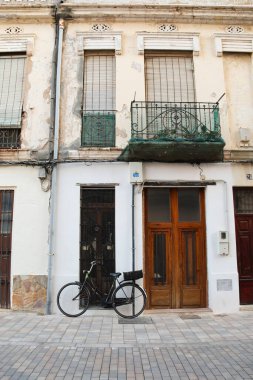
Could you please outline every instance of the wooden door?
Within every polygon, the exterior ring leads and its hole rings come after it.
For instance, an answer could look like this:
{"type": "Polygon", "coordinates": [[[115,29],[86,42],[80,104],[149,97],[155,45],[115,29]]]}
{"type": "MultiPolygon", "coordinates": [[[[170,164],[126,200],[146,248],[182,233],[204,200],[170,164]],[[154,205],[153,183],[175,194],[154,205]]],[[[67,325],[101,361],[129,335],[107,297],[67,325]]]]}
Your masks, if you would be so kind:
{"type": "Polygon", "coordinates": [[[10,287],[11,265],[11,252],[12,230],[13,208],[13,199],[14,191],[10,190],[0,191],[0,308],[10,308],[10,287]]]}
{"type": "MultiPolygon", "coordinates": [[[[81,191],[81,235],[80,258],[80,279],[83,280],[83,270],[89,268],[91,261],[96,260],[97,264],[92,273],[92,279],[99,289],[104,293],[108,292],[111,284],[110,273],[115,271],[115,193],[114,189],[94,188],[83,188],[81,191]]],[[[93,303],[97,303],[94,298],[93,303]]]]}
{"type": "Polygon", "coordinates": [[[234,190],[235,221],[237,250],[237,257],[239,278],[240,304],[253,304],[253,189],[247,188],[239,188],[234,190]]]}
{"type": "Polygon", "coordinates": [[[205,229],[204,226],[204,192],[200,189],[173,189],[165,188],[153,189],[151,188],[146,190],[145,196],[146,204],[146,236],[145,275],[145,284],[148,294],[148,307],[153,308],[161,308],[206,307],[206,260],[204,236],[205,229]]]}

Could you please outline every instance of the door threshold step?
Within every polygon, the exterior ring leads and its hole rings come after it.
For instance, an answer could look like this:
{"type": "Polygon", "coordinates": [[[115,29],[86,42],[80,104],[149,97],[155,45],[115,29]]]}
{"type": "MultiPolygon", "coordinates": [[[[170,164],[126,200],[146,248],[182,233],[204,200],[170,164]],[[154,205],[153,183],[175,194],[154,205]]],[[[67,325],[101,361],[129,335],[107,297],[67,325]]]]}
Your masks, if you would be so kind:
{"type": "Polygon", "coordinates": [[[211,312],[213,311],[209,308],[193,308],[175,309],[171,309],[164,308],[160,309],[149,309],[144,311],[145,316],[146,315],[151,314],[163,314],[174,313],[178,314],[185,313],[187,314],[194,313],[194,314],[199,313],[211,312]]]}
{"type": "Polygon", "coordinates": [[[253,311],[253,304],[249,305],[241,305],[239,309],[241,311],[253,311]]]}

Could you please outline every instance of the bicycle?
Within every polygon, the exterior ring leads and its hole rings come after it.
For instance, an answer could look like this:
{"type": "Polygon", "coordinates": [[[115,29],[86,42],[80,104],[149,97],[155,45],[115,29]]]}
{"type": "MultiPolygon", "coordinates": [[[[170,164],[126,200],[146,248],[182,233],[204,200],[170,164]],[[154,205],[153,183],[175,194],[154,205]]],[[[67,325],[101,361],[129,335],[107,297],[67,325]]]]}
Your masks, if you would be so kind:
{"type": "Polygon", "coordinates": [[[110,273],[110,277],[112,277],[112,283],[108,294],[103,294],[94,284],[90,276],[93,268],[96,264],[96,261],[92,261],[89,270],[84,270],[84,282],[79,282],[77,281],[65,284],[59,291],[57,295],[57,305],[60,311],[65,315],[69,317],[77,317],[83,314],[88,309],[90,301],[91,292],[99,297],[101,302],[104,307],[108,307],[112,306],[116,313],[123,318],[134,318],[140,315],[143,311],[145,309],[147,297],[145,292],[135,281],[143,277],[143,273],[142,270],[127,272],[123,272],[123,280],[119,282],[120,273],[110,273]]]}

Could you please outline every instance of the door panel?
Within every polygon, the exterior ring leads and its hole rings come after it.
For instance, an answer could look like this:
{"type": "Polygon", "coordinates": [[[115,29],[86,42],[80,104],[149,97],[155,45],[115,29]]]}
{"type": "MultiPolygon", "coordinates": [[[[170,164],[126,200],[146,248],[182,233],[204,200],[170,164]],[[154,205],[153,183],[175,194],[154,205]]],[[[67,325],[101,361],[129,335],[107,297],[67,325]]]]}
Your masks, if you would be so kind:
{"type": "Polygon", "coordinates": [[[10,287],[11,265],[11,252],[12,230],[13,208],[13,201],[14,191],[10,190],[0,191],[0,298],[0,308],[10,308],[10,287]]]}
{"type": "MultiPolygon", "coordinates": [[[[107,293],[111,285],[110,273],[115,271],[115,198],[114,189],[85,189],[81,189],[81,233],[80,256],[80,279],[83,280],[83,270],[89,268],[91,261],[96,260],[97,264],[94,268],[92,274],[92,279],[97,286],[103,293],[107,293]]],[[[91,301],[96,304],[96,298],[91,301]]]]}
{"type": "Polygon", "coordinates": [[[158,230],[151,230],[149,239],[150,243],[148,269],[147,273],[149,278],[148,280],[150,285],[150,301],[151,307],[159,306],[170,307],[171,305],[171,280],[170,276],[171,270],[171,249],[170,247],[171,235],[170,231],[158,230]]]}
{"type": "Polygon", "coordinates": [[[180,251],[182,263],[182,280],[181,284],[182,292],[182,298],[181,303],[182,307],[193,306],[198,306],[203,304],[202,299],[202,286],[201,269],[204,264],[201,259],[201,251],[200,253],[201,239],[200,234],[198,229],[188,229],[186,230],[180,230],[180,251]]]}
{"type": "Polygon", "coordinates": [[[237,250],[239,276],[240,300],[241,304],[253,304],[253,215],[243,215],[245,216],[236,215],[236,228],[237,250]]]}
{"type": "Polygon", "coordinates": [[[146,287],[149,295],[148,304],[149,308],[164,307],[171,308],[194,307],[206,307],[206,260],[204,238],[204,193],[202,189],[170,189],[147,189],[146,194],[146,208],[147,212],[146,219],[147,238],[146,261],[146,287]],[[156,207],[160,207],[164,210],[155,210],[155,223],[149,214],[154,215],[154,205],[151,204],[154,199],[156,207]],[[170,215],[170,218],[164,222],[164,215],[170,215]],[[160,215],[163,220],[156,219],[160,215]]]}
{"type": "Polygon", "coordinates": [[[239,278],[240,304],[253,304],[253,189],[249,187],[245,188],[234,188],[234,198],[235,220],[237,251],[237,258],[239,278]]]}

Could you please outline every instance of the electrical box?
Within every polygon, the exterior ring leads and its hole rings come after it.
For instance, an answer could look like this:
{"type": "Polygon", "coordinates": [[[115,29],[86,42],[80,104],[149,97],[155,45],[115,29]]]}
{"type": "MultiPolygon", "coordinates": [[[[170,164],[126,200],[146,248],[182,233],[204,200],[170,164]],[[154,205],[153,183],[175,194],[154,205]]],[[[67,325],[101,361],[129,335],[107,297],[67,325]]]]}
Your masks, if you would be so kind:
{"type": "Polygon", "coordinates": [[[239,129],[240,137],[240,141],[243,143],[248,143],[250,140],[250,132],[248,128],[241,128],[239,129]]]}
{"type": "Polygon", "coordinates": [[[46,178],[47,176],[46,169],[44,167],[40,167],[39,170],[38,174],[38,178],[41,179],[41,180],[46,178]]]}
{"type": "Polygon", "coordinates": [[[130,178],[130,183],[136,184],[144,182],[143,181],[143,171],[142,162],[129,162],[130,178]]]}
{"type": "Polygon", "coordinates": [[[227,256],[229,253],[229,247],[228,232],[226,231],[219,231],[218,246],[218,254],[223,256],[227,256]]]}

